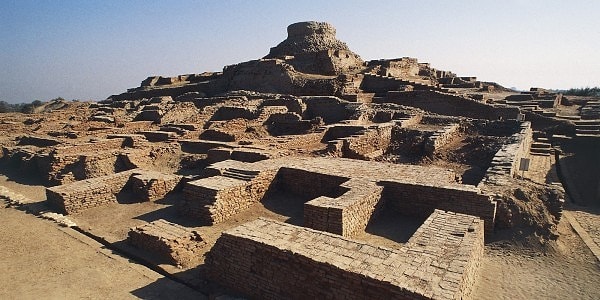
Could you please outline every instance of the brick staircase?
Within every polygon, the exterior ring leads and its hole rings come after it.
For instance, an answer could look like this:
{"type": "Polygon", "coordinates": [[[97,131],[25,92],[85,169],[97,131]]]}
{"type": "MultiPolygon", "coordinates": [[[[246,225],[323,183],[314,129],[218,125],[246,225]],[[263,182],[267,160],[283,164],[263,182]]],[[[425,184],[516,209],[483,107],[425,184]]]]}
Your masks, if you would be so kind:
{"type": "Polygon", "coordinates": [[[256,177],[259,173],[259,171],[245,170],[238,169],[232,168],[227,168],[222,174],[221,176],[230,178],[243,180],[246,181],[250,181],[256,177]]]}
{"type": "Polygon", "coordinates": [[[554,150],[548,138],[544,137],[542,133],[536,131],[533,135],[533,141],[530,147],[530,151],[529,151],[531,155],[542,156],[549,156],[553,154],[554,150]]]}
{"type": "Polygon", "coordinates": [[[576,129],[576,135],[579,136],[600,136],[600,120],[578,120],[580,121],[575,121],[576,129]]]}

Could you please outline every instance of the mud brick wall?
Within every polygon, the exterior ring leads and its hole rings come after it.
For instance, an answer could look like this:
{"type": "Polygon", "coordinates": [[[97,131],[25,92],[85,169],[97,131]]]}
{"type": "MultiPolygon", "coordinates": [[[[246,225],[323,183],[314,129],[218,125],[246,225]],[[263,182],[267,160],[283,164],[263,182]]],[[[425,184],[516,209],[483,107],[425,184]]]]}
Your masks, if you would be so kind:
{"type": "Polygon", "coordinates": [[[513,177],[519,172],[520,160],[528,154],[532,141],[532,133],[531,124],[528,122],[523,122],[519,131],[511,136],[512,142],[508,144],[503,145],[501,149],[495,154],[490,166],[486,172],[484,178],[480,184],[502,184],[503,180],[502,179],[503,176],[509,176],[513,177]]]}
{"type": "Polygon", "coordinates": [[[163,199],[166,195],[174,190],[181,180],[182,176],[147,171],[140,174],[133,174],[130,179],[130,182],[133,193],[144,201],[153,201],[163,199]]]}
{"type": "Polygon", "coordinates": [[[406,245],[410,256],[422,257],[427,256],[426,260],[431,259],[429,266],[434,267],[434,272],[441,270],[439,286],[434,289],[446,295],[454,293],[454,299],[470,299],[470,295],[478,278],[480,265],[484,254],[484,221],[475,217],[468,215],[435,210],[409,240],[406,245]]]}
{"type": "Polygon", "coordinates": [[[97,140],[93,142],[80,144],[72,146],[66,146],[56,147],[52,154],[55,155],[61,155],[76,154],[92,152],[100,150],[107,150],[118,149],[122,148],[124,140],[122,139],[104,139],[100,140],[97,140]]]}
{"type": "Polygon", "coordinates": [[[202,239],[197,231],[160,219],[138,227],[131,228],[128,234],[127,241],[134,246],[150,252],[169,263],[179,265],[187,265],[198,258],[202,249],[206,244],[202,239]]]}
{"type": "Polygon", "coordinates": [[[374,157],[382,155],[389,146],[391,141],[392,124],[388,124],[387,126],[383,125],[368,129],[357,135],[342,139],[343,141],[341,149],[342,153],[342,157],[367,160],[374,158],[374,157]]]}
{"type": "Polygon", "coordinates": [[[113,203],[117,201],[116,195],[124,188],[130,177],[137,170],[130,170],[114,174],[75,182],[63,185],[47,188],[46,191],[47,200],[50,204],[59,209],[61,213],[68,214],[72,214],[90,208],[104,205],[109,203],[113,203]]]}
{"type": "Polygon", "coordinates": [[[350,112],[346,110],[345,105],[345,101],[333,96],[317,96],[315,97],[303,97],[302,99],[306,107],[305,114],[303,115],[304,119],[312,119],[316,117],[320,117],[324,119],[322,120],[327,123],[335,123],[348,118],[350,116],[350,112]]]}
{"type": "Polygon", "coordinates": [[[511,119],[516,119],[520,112],[519,108],[504,106],[495,106],[483,103],[470,99],[454,95],[450,95],[432,91],[413,91],[409,92],[392,92],[388,93],[386,98],[382,98],[378,103],[392,103],[420,108],[432,112],[439,114],[457,116],[462,116],[471,118],[482,119],[496,120],[501,117],[506,120],[511,119]]]}
{"type": "Polygon", "coordinates": [[[485,220],[485,225],[486,232],[493,232],[496,210],[496,202],[488,195],[482,193],[480,189],[469,185],[451,184],[438,186],[422,184],[393,181],[385,181],[380,183],[384,186],[383,197],[387,207],[395,210],[401,214],[425,217],[432,213],[435,209],[439,209],[472,215],[485,220]]]}
{"type": "Polygon", "coordinates": [[[315,229],[341,235],[345,237],[349,237],[364,231],[369,221],[375,214],[377,209],[381,206],[380,201],[383,187],[376,185],[375,182],[364,179],[352,179],[340,185],[348,191],[339,197],[335,198],[321,196],[304,204],[304,226],[315,229]]]}
{"type": "Polygon", "coordinates": [[[349,178],[335,176],[317,173],[304,170],[282,167],[277,174],[276,181],[277,187],[282,190],[290,193],[303,196],[307,199],[313,199],[320,196],[336,197],[344,193],[347,190],[340,187],[341,184],[349,179],[349,178]]]}
{"type": "Polygon", "coordinates": [[[262,299],[468,299],[483,252],[483,222],[472,216],[435,211],[404,248],[395,250],[375,246],[328,233],[261,218],[224,232],[207,255],[206,263],[210,279],[236,290],[248,297],[262,299]]]}
{"type": "Polygon", "coordinates": [[[50,165],[44,168],[48,170],[47,175],[48,183],[52,185],[60,185],[70,183],[75,181],[112,174],[127,168],[119,162],[119,156],[120,150],[103,149],[101,148],[96,151],[89,152],[63,155],[51,155],[46,162],[50,165]]]}
{"type": "Polygon", "coordinates": [[[216,224],[227,220],[238,213],[243,211],[252,205],[260,201],[268,190],[276,175],[276,170],[267,170],[259,172],[253,179],[249,180],[240,179],[222,176],[214,176],[185,183],[183,191],[184,198],[178,206],[179,212],[184,215],[190,216],[199,220],[205,224],[216,224]]]}
{"type": "Polygon", "coordinates": [[[452,124],[434,132],[432,136],[428,137],[424,145],[424,150],[427,155],[433,155],[434,152],[449,142],[458,132],[459,128],[459,124],[452,124]]]}

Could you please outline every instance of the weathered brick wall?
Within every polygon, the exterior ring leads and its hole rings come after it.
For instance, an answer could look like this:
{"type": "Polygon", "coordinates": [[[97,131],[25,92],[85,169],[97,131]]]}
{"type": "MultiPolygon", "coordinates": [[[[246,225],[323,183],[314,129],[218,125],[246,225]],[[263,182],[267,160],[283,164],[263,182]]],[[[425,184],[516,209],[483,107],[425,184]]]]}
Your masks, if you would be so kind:
{"type": "Polygon", "coordinates": [[[346,110],[344,103],[347,102],[336,97],[330,96],[317,96],[315,97],[303,97],[302,99],[306,107],[303,117],[306,119],[312,119],[316,117],[321,117],[327,123],[335,123],[348,118],[350,116],[350,112],[346,110]]]}
{"type": "Polygon", "coordinates": [[[344,193],[346,189],[339,188],[341,184],[350,178],[335,176],[318,173],[300,169],[281,167],[277,173],[276,182],[278,189],[297,195],[301,195],[307,199],[311,199],[322,196],[336,197],[344,193]]]}
{"type": "Polygon", "coordinates": [[[150,252],[169,263],[179,265],[187,265],[198,258],[202,249],[207,245],[202,239],[197,231],[160,219],[144,225],[130,229],[127,240],[132,245],[150,252]]]}
{"type": "Polygon", "coordinates": [[[528,122],[523,122],[519,131],[511,136],[512,142],[508,144],[503,145],[501,149],[495,154],[490,166],[486,172],[484,178],[480,184],[502,184],[502,176],[509,176],[513,177],[519,173],[520,159],[528,155],[532,140],[532,133],[531,124],[528,122]]]}
{"type": "Polygon", "coordinates": [[[179,183],[182,177],[178,175],[166,174],[148,171],[141,174],[133,174],[130,179],[131,187],[133,192],[138,199],[145,201],[153,201],[163,199],[168,193],[172,192],[179,183]]]}
{"type": "Polygon", "coordinates": [[[456,184],[449,184],[436,186],[432,185],[411,183],[395,181],[385,181],[380,183],[384,186],[383,195],[386,206],[397,211],[401,214],[425,217],[432,213],[436,209],[441,209],[476,216],[486,221],[486,232],[492,232],[494,227],[496,208],[496,202],[488,195],[482,193],[480,189],[473,186],[456,184]]]}
{"type": "Polygon", "coordinates": [[[377,103],[392,103],[420,108],[429,111],[439,114],[455,116],[462,116],[471,118],[482,119],[496,120],[501,117],[504,119],[516,119],[520,111],[518,107],[500,106],[494,106],[459,96],[430,91],[413,91],[409,92],[391,92],[386,95],[388,96],[377,103]]]}
{"type": "Polygon", "coordinates": [[[72,214],[90,208],[116,202],[117,198],[116,195],[124,188],[130,177],[136,170],[130,170],[114,174],[75,182],[63,185],[47,188],[46,191],[47,200],[50,204],[59,209],[61,213],[72,214]]]}
{"type": "Polygon", "coordinates": [[[431,136],[426,139],[424,146],[424,150],[427,155],[433,155],[434,152],[442,147],[448,143],[458,134],[459,128],[459,124],[452,124],[434,132],[431,136]]]}
{"type": "Polygon", "coordinates": [[[206,263],[210,278],[251,298],[272,299],[467,299],[475,279],[479,261],[483,255],[483,222],[472,216],[435,211],[427,220],[405,247],[399,250],[393,250],[347,239],[337,235],[282,223],[262,218],[239,226],[223,233],[207,256],[206,263]]]}
{"type": "Polygon", "coordinates": [[[236,175],[216,176],[205,178],[185,183],[183,191],[184,197],[182,201],[178,204],[178,209],[181,214],[193,217],[206,224],[214,224],[222,222],[243,211],[252,205],[260,201],[268,190],[276,175],[276,170],[267,170],[250,175],[246,179],[243,174],[237,179],[236,175]]]}
{"type": "Polygon", "coordinates": [[[391,135],[393,124],[389,123],[389,124],[374,126],[355,136],[343,139],[343,143],[341,149],[342,153],[342,157],[358,159],[368,160],[381,155],[387,150],[391,142],[391,135]]]}
{"type": "Polygon", "coordinates": [[[376,214],[377,208],[381,207],[380,199],[383,187],[379,186],[374,182],[366,179],[351,179],[340,186],[348,191],[339,197],[335,198],[326,197],[322,196],[305,203],[304,208],[304,226],[306,227],[341,235],[345,237],[349,237],[364,231],[372,217],[376,214]]]}

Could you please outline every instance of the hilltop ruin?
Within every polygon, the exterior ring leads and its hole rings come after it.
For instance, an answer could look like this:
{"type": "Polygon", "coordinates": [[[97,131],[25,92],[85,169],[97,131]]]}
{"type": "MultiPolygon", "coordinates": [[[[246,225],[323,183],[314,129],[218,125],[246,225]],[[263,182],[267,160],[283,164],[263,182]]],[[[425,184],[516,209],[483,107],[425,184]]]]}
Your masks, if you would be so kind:
{"type": "MultiPolygon", "coordinates": [[[[263,58],[224,67],[222,72],[147,77],[139,86],[96,103],[62,102],[45,111],[30,115],[8,114],[2,116],[2,165],[39,179],[46,188],[45,206],[79,224],[78,228],[127,253],[133,253],[175,275],[180,268],[193,271],[182,278],[208,295],[230,294],[254,298],[285,299],[317,298],[464,299],[472,297],[487,240],[493,239],[533,239],[542,244],[556,240],[566,197],[580,204],[593,205],[600,202],[600,160],[592,153],[600,147],[600,112],[597,100],[570,98],[536,87],[527,92],[515,92],[494,83],[456,75],[409,57],[365,61],[336,38],[334,26],[320,22],[300,22],[287,27],[288,36],[263,58]]],[[[3,191],[5,199],[20,198],[10,191],[3,191]]]]}

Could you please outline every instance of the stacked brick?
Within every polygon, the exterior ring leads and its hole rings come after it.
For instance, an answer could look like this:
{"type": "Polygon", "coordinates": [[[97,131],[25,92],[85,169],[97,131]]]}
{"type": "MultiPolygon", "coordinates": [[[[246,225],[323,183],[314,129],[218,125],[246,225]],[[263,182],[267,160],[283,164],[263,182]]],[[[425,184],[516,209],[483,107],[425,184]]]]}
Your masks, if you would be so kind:
{"type": "Polygon", "coordinates": [[[480,189],[473,186],[456,184],[437,185],[423,184],[394,181],[385,181],[380,183],[384,186],[383,196],[386,206],[397,211],[401,214],[425,217],[432,213],[436,209],[447,210],[476,216],[486,221],[485,231],[489,233],[493,232],[497,204],[490,195],[482,193],[480,189]]]}
{"type": "Polygon", "coordinates": [[[305,203],[304,208],[304,226],[315,229],[341,235],[345,237],[350,237],[358,233],[363,232],[379,206],[383,187],[375,184],[375,182],[364,179],[351,179],[340,186],[349,190],[339,197],[335,198],[326,197],[322,196],[305,203]]]}
{"type": "Polygon", "coordinates": [[[128,234],[128,242],[136,247],[143,249],[172,264],[186,266],[198,258],[202,249],[207,245],[200,236],[198,232],[179,225],[160,219],[141,226],[131,228],[128,234]]]}
{"type": "Polygon", "coordinates": [[[459,128],[459,124],[452,124],[434,132],[432,136],[427,139],[424,145],[424,150],[427,155],[433,155],[434,152],[449,142],[457,133],[459,128]]]}
{"type": "Polygon", "coordinates": [[[359,134],[342,139],[342,145],[341,147],[342,157],[358,159],[369,160],[382,155],[389,147],[391,140],[391,134],[394,123],[386,123],[384,124],[379,124],[369,128],[359,134]]]}
{"type": "Polygon", "coordinates": [[[63,185],[47,188],[46,191],[47,200],[50,204],[59,209],[61,213],[68,214],[72,214],[90,208],[105,205],[109,203],[117,202],[117,194],[124,188],[130,177],[136,170],[130,170],[114,174],[75,182],[63,185]]]}
{"type": "Polygon", "coordinates": [[[468,299],[483,252],[483,222],[472,216],[435,211],[404,248],[395,250],[374,246],[328,233],[282,223],[262,218],[242,225],[223,233],[207,256],[206,263],[210,278],[251,298],[274,299],[468,299]]]}
{"type": "Polygon", "coordinates": [[[512,177],[519,173],[520,159],[527,155],[532,142],[532,131],[530,122],[522,122],[520,131],[512,135],[512,142],[504,145],[502,147],[495,155],[490,166],[487,171],[484,178],[480,184],[497,184],[502,185],[505,180],[501,179],[505,176],[509,176],[512,177]]]}
{"type": "Polygon", "coordinates": [[[184,199],[177,205],[180,213],[197,219],[206,224],[214,224],[222,222],[241,212],[261,200],[268,189],[275,176],[276,171],[270,170],[261,172],[248,170],[227,169],[222,176],[215,176],[192,181],[185,184],[183,191],[184,199]]]}
{"type": "Polygon", "coordinates": [[[47,179],[50,184],[55,185],[64,184],[83,179],[101,176],[114,173],[118,150],[123,146],[123,139],[106,139],[74,146],[69,146],[57,147],[48,155],[48,159],[44,160],[44,165],[40,167],[46,171],[48,175],[47,179]]]}
{"type": "Polygon", "coordinates": [[[181,176],[156,172],[146,171],[140,174],[133,174],[130,179],[131,187],[134,194],[143,201],[153,201],[161,199],[169,193],[172,192],[179,183],[181,179],[181,176]]]}

